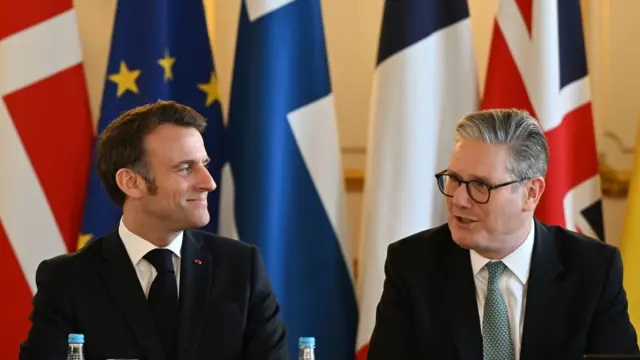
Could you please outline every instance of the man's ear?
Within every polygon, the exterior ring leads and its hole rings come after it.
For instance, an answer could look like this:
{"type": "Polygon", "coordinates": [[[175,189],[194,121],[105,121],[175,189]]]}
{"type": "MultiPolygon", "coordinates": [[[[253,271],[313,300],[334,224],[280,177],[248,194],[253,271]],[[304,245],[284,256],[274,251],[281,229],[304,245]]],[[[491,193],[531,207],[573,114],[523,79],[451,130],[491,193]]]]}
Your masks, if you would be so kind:
{"type": "Polygon", "coordinates": [[[524,206],[524,210],[529,211],[534,211],[539,202],[542,195],[545,189],[546,182],[543,177],[536,177],[531,180],[525,185],[525,192],[523,196],[525,197],[524,206]]]}
{"type": "Polygon", "coordinates": [[[146,187],[144,179],[131,169],[123,168],[116,173],[116,182],[121,191],[125,193],[127,197],[134,198],[139,198],[143,196],[146,192],[146,187]]]}

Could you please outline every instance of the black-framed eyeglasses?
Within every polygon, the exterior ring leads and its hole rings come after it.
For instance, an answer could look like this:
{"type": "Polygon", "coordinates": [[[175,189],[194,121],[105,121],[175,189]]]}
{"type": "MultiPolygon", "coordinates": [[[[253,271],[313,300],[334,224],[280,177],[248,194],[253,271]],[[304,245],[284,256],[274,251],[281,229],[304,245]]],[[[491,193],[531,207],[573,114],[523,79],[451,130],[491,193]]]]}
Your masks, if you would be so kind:
{"type": "Polygon", "coordinates": [[[488,203],[490,199],[492,190],[503,187],[526,180],[530,180],[528,178],[511,181],[495,185],[490,185],[478,180],[464,180],[451,174],[446,173],[447,169],[435,174],[439,190],[444,196],[453,197],[458,188],[464,183],[466,186],[468,195],[476,202],[482,204],[488,203]]]}

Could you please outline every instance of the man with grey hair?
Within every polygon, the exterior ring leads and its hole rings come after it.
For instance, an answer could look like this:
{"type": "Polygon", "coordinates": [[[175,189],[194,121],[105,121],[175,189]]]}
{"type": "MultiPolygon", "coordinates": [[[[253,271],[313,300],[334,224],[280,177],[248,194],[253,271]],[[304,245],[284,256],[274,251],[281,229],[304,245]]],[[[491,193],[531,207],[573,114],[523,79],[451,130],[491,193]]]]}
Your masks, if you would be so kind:
{"type": "Polygon", "coordinates": [[[448,223],[413,235],[389,245],[385,267],[386,276],[367,359],[495,359],[505,360],[580,359],[586,354],[622,354],[639,353],[636,333],[629,319],[626,296],[622,283],[622,260],[617,248],[560,227],[543,224],[535,218],[534,211],[544,191],[549,152],[545,136],[536,120],[525,111],[497,109],[471,113],[461,119],[456,126],[456,142],[448,167],[435,175],[440,192],[446,196],[448,223]]]}

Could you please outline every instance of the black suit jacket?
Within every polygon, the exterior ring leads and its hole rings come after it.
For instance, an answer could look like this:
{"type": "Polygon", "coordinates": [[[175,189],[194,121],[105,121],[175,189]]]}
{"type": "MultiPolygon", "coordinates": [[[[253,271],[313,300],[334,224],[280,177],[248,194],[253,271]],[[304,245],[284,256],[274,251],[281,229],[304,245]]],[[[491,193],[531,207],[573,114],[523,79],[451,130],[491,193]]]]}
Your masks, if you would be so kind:
{"type": "MultiPolygon", "coordinates": [[[[626,296],[622,284],[622,266],[620,253],[617,248],[558,227],[547,226],[536,220],[534,244],[527,293],[520,360],[581,359],[585,353],[639,353],[636,334],[629,320],[626,296]]],[[[390,245],[385,266],[386,277],[382,296],[377,309],[376,322],[370,343],[368,359],[449,359],[482,360],[482,338],[469,251],[462,248],[453,242],[447,224],[416,234],[390,245]]]]}
{"type": "MultiPolygon", "coordinates": [[[[161,360],[165,358],[145,297],[134,268],[118,233],[115,231],[108,236],[94,240],[77,253],[59,256],[41,263],[36,274],[38,290],[33,299],[32,326],[25,342],[21,345],[20,360],[45,360],[66,359],[68,333],[81,333],[85,335],[85,354],[87,360],[100,360],[109,358],[161,360]]],[[[259,251],[255,246],[199,231],[187,230],[184,234],[181,256],[180,293],[178,352],[180,360],[229,359],[289,359],[286,343],[286,331],[279,318],[279,306],[265,271],[259,251]]]]}

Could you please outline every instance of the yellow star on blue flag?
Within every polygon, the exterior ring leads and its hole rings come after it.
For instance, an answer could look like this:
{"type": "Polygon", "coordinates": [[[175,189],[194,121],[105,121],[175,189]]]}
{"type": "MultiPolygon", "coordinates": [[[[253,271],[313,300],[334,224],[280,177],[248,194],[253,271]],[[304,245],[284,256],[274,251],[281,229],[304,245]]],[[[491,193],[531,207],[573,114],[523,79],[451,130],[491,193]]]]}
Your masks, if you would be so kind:
{"type": "Polygon", "coordinates": [[[216,77],[214,73],[212,73],[208,83],[198,84],[198,88],[207,94],[205,105],[208,107],[212,105],[215,101],[219,99],[218,87],[216,77]]]}
{"type": "Polygon", "coordinates": [[[140,74],[140,70],[129,70],[125,62],[121,60],[120,64],[119,71],[120,72],[109,75],[108,79],[117,84],[117,92],[116,96],[119,98],[128,90],[134,93],[139,93],[138,86],[137,88],[136,80],[140,74]]]}
{"type": "Polygon", "coordinates": [[[169,54],[168,50],[165,51],[165,56],[157,61],[158,64],[163,68],[164,72],[164,78],[165,82],[173,79],[173,74],[172,67],[176,60],[175,57],[171,57],[169,54]]]}

